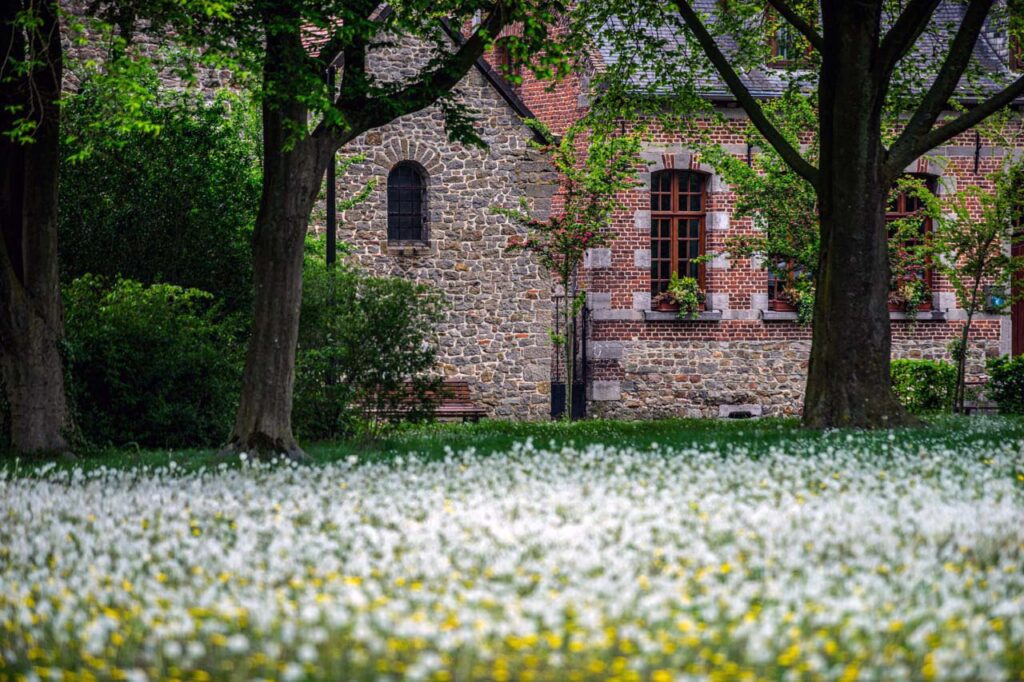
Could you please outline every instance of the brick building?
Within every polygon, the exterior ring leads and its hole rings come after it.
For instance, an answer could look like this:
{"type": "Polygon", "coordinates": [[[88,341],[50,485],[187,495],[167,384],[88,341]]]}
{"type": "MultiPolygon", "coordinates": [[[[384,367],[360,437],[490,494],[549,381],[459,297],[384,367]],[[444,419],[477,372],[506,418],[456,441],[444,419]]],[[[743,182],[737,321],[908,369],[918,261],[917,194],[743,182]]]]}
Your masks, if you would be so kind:
{"type": "MultiPolygon", "coordinates": [[[[529,148],[530,134],[520,119],[536,116],[558,133],[587,112],[589,72],[576,72],[553,88],[524,74],[521,85],[513,87],[500,75],[506,61],[501,42],[457,88],[458,98],[480,112],[489,151],[474,150],[447,141],[436,106],[362,136],[346,153],[363,152],[367,158],[339,179],[339,196],[348,196],[369,181],[377,182],[368,200],[343,214],[339,237],[353,245],[355,258],[372,270],[434,283],[446,293],[452,307],[442,333],[442,370],[448,378],[470,380],[473,396],[498,417],[539,418],[547,414],[553,350],[547,336],[553,323],[550,280],[525,254],[507,252],[508,239],[521,230],[488,210],[493,205],[513,206],[524,196],[542,213],[552,205],[551,169],[529,148]]],[[[610,225],[616,236],[610,247],[589,252],[582,275],[590,313],[586,347],[586,393],[589,414],[622,417],[675,415],[716,416],[738,411],[759,414],[794,414],[800,411],[811,333],[775,293],[764,266],[750,259],[717,256],[700,269],[708,301],[698,320],[652,309],[652,296],[665,288],[670,272],[697,272],[688,256],[724,251],[725,238],[757,230],[750,220],[733,217],[736,198],[727,184],[698,154],[693,139],[665,133],[645,142],[639,187],[621,196],[623,206],[610,225]]],[[[959,335],[965,315],[947,282],[936,274],[931,276],[931,298],[914,320],[898,310],[892,312],[893,357],[950,359],[946,344],[959,335]]],[[[917,161],[906,172],[923,177],[939,196],[971,184],[986,186],[986,177],[1019,149],[998,148],[971,132],[917,161]]],[[[982,374],[986,356],[1024,352],[1024,311],[1018,304],[1011,315],[980,314],[974,323],[969,373],[982,374]]],[[[747,158],[746,117],[724,88],[711,88],[707,94],[726,121],[712,131],[715,140],[736,157],[747,158]]],[[[1008,70],[1007,43],[992,35],[979,42],[977,58],[990,69],[1008,70]]],[[[784,82],[770,67],[748,74],[748,83],[760,98],[779,94],[784,82]]],[[[398,70],[412,63],[408,46],[381,52],[379,66],[398,70]]],[[[593,69],[616,56],[607,52],[592,55],[593,69]]],[[[944,12],[964,11],[951,5],[944,12]]]]}

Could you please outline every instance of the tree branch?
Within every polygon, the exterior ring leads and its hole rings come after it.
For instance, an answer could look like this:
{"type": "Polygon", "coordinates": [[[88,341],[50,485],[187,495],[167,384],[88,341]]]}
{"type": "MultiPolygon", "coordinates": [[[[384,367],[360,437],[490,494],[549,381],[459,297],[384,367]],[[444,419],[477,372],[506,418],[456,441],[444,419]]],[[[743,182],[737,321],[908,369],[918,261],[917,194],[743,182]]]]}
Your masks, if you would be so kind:
{"type": "Polygon", "coordinates": [[[929,22],[940,0],[911,0],[884,37],[880,46],[880,62],[883,72],[886,76],[891,73],[897,63],[914,44],[929,22]]]}
{"type": "MultiPolygon", "coordinates": [[[[1001,92],[969,110],[946,124],[932,130],[925,135],[921,137],[917,145],[909,149],[906,163],[899,167],[901,169],[919,156],[977,125],[1024,94],[1024,76],[1021,76],[1001,92]]],[[[895,169],[896,164],[890,161],[895,169]]]]}
{"type": "Polygon", "coordinates": [[[911,119],[889,151],[889,176],[894,177],[918,155],[913,150],[919,147],[919,141],[931,131],[941,113],[945,110],[971,58],[976,41],[994,0],[970,0],[967,10],[938,74],[911,119]]]}
{"type": "Polygon", "coordinates": [[[398,90],[362,100],[357,108],[349,106],[352,102],[346,100],[344,89],[335,105],[338,109],[352,112],[349,130],[335,131],[327,122],[321,122],[313,135],[341,132],[348,140],[364,132],[431,105],[457,85],[483,54],[490,41],[499,34],[509,20],[510,14],[504,2],[500,0],[470,37],[461,43],[456,51],[447,56],[429,72],[420,74],[415,81],[398,90]]]}
{"type": "Polygon", "coordinates": [[[811,24],[798,15],[784,0],[768,0],[768,3],[774,8],[776,12],[806,38],[813,48],[819,52],[823,51],[823,38],[814,28],[811,24]]]}
{"type": "Polygon", "coordinates": [[[778,129],[769,121],[760,105],[753,97],[687,0],[673,0],[684,21],[693,33],[705,54],[722,77],[759,132],[772,146],[795,172],[817,188],[818,182],[818,169],[805,160],[778,129]]]}

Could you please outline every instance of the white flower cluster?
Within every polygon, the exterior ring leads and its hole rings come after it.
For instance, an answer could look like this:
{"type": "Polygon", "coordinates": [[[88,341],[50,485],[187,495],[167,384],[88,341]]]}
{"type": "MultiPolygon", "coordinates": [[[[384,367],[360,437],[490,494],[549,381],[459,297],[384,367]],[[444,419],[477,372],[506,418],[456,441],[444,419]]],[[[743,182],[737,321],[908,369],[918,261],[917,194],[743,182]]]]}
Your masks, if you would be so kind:
{"type": "Polygon", "coordinates": [[[982,448],[834,436],[759,451],[711,443],[692,450],[591,448],[537,449],[530,442],[494,456],[452,452],[440,462],[413,455],[386,464],[346,462],[320,467],[253,464],[186,474],[180,469],[0,473],[0,677],[7,679],[619,679],[1019,679],[1024,671],[1024,443],[987,441],[982,448]]]}

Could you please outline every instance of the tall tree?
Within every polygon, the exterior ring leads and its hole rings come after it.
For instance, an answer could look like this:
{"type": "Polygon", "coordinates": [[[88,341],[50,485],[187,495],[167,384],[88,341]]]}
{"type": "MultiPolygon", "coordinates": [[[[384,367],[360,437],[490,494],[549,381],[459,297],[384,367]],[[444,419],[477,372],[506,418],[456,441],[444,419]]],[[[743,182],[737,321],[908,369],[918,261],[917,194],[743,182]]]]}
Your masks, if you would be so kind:
{"type": "Polygon", "coordinates": [[[820,215],[821,245],[813,320],[813,338],[803,416],[804,424],[811,427],[883,427],[913,422],[891,391],[889,372],[891,338],[887,302],[890,284],[885,206],[889,188],[918,157],[976,126],[1024,93],[1024,79],[1009,75],[1005,69],[982,69],[972,57],[983,29],[1018,28],[1006,19],[1004,5],[993,0],[908,0],[861,0],[855,3],[841,0],[732,0],[724,2],[607,1],[582,5],[583,19],[603,43],[630,56],[620,58],[605,78],[613,104],[629,99],[625,90],[641,69],[654,69],[665,78],[647,78],[689,105],[706,92],[710,70],[737,100],[762,136],[794,171],[815,187],[820,215]],[[770,118],[746,74],[772,58],[769,47],[785,43],[797,68],[788,71],[788,87],[814,94],[818,107],[818,163],[813,165],[770,118]],[[683,64],[694,68],[684,74],[677,70],[683,64]]]}
{"type": "Polygon", "coordinates": [[[0,7],[0,43],[5,51],[0,64],[0,261],[0,366],[11,413],[12,446],[19,452],[68,452],[66,433],[72,425],[66,398],[60,347],[63,339],[63,319],[57,267],[57,217],[59,109],[63,72],[63,58],[56,0],[9,0],[0,7]]]}
{"type": "Polygon", "coordinates": [[[474,129],[472,114],[451,93],[506,25],[518,28],[508,39],[517,54],[537,54],[544,47],[544,57],[530,67],[543,76],[563,63],[557,47],[547,40],[548,28],[564,8],[560,0],[409,0],[384,5],[375,0],[244,0],[229,8],[226,17],[187,16],[176,24],[182,35],[213,52],[228,54],[260,74],[259,91],[262,106],[264,170],[262,193],[254,234],[255,313],[244,372],[243,387],[235,424],[225,451],[303,456],[292,432],[291,412],[302,283],[303,244],[311,212],[334,153],[359,135],[434,104],[442,107],[450,137],[465,142],[483,144],[474,129]],[[408,64],[416,70],[405,78],[375,71],[372,64],[382,49],[409,49],[408,64]],[[429,56],[419,67],[408,38],[428,47],[429,56]],[[337,83],[327,74],[330,67],[337,67],[337,83]],[[468,38],[459,29],[471,25],[468,38]]]}

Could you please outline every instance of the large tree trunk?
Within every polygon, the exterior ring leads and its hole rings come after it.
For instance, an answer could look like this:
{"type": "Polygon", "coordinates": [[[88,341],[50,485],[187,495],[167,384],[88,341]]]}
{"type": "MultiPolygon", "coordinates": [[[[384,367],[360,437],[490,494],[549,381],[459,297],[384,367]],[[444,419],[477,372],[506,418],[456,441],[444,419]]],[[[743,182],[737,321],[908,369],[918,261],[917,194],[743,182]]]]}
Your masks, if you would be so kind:
{"type": "Polygon", "coordinates": [[[821,129],[820,134],[821,173],[818,189],[822,236],[813,325],[813,338],[803,416],[804,425],[815,428],[840,427],[878,428],[915,422],[900,404],[891,389],[890,368],[891,337],[888,307],[890,279],[885,214],[886,197],[891,180],[883,173],[884,149],[881,138],[881,111],[887,88],[874,75],[880,19],[865,6],[833,0],[823,4],[826,40],[820,84],[821,129]]]}
{"type": "MultiPolygon", "coordinates": [[[[329,144],[304,134],[308,116],[307,109],[292,98],[284,102],[268,96],[263,102],[264,166],[261,201],[254,232],[255,307],[243,378],[242,391],[234,428],[224,453],[245,452],[260,458],[283,454],[293,460],[304,456],[293,435],[291,420],[296,351],[301,301],[304,241],[309,217],[330,157],[329,144]]],[[[287,78],[287,68],[305,58],[298,32],[268,32],[264,75],[266,84],[280,83],[287,78]]]]}
{"type": "Polygon", "coordinates": [[[59,154],[59,108],[62,73],[62,57],[55,3],[45,3],[34,6],[41,25],[28,35],[13,27],[13,14],[20,9],[20,3],[13,3],[0,14],[0,37],[9,50],[0,81],[0,293],[0,366],[11,411],[12,445],[17,452],[32,453],[68,452],[66,433],[73,427],[66,399],[60,345],[63,338],[63,315],[59,286],[57,240],[57,205],[59,154]],[[37,122],[30,142],[17,141],[7,135],[19,118],[27,114],[37,122]],[[37,66],[26,75],[13,76],[13,65],[26,59],[36,60],[37,66]]]}

